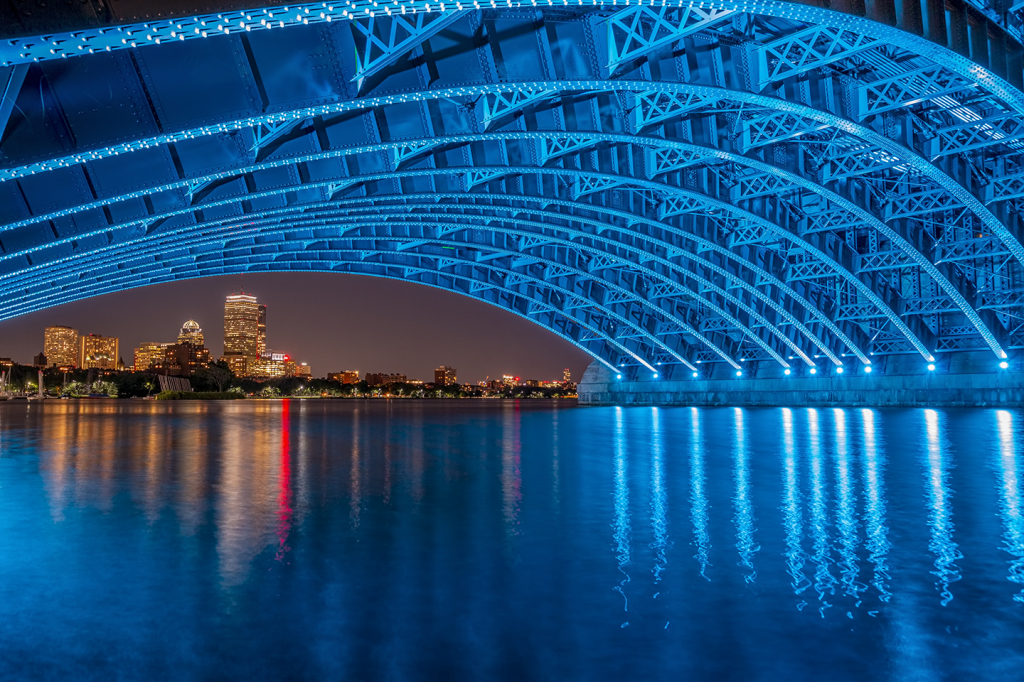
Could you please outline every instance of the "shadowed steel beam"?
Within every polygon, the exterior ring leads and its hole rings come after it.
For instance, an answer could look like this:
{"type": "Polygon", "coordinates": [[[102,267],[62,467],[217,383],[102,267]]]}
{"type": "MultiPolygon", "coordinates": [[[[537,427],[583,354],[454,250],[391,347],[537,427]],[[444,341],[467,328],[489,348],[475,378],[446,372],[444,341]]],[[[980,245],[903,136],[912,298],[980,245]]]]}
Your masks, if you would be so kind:
{"type": "Polygon", "coordinates": [[[7,124],[15,106],[15,102],[20,91],[29,67],[25,64],[18,64],[0,70],[0,140],[2,140],[7,124]]]}

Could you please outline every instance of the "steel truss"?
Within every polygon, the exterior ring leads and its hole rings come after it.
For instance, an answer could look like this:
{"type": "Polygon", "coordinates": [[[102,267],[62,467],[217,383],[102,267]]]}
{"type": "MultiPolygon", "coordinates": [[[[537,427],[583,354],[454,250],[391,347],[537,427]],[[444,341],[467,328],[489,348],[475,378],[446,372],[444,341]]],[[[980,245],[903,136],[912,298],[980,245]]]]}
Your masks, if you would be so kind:
{"type": "MultiPolygon", "coordinates": [[[[51,127],[68,130],[62,150],[37,156],[0,153],[0,318],[119,288],[222,271],[325,269],[404,278],[474,296],[541,323],[612,366],[760,360],[842,363],[844,354],[868,362],[868,354],[990,349],[1000,358],[1019,344],[1015,321],[1024,313],[1024,227],[1016,199],[1024,197],[1024,95],[1006,80],[935,43],[862,18],[784,2],[641,5],[595,9],[588,1],[556,10],[510,1],[502,9],[410,1],[382,7],[359,2],[262,9],[5,41],[0,49],[7,91],[0,100],[0,120],[5,123],[24,81],[47,97],[51,81],[22,65],[61,57],[153,45],[133,56],[141,93],[156,120],[167,115],[149,59],[163,42],[236,41],[237,73],[262,103],[257,112],[211,111],[192,125],[156,125],[153,132],[95,136],[81,144],[74,112],[50,112],[51,127]],[[335,61],[341,97],[283,103],[263,53],[269,39],[252,42],[246,34],[273,28],[283,37],[308,24],[323,24],[321,52],[335,61]],[[169,169],[112,192],[96,179],[100,163],[117,166],[162,153],[169,169]],[[65,201],[42,202],[30,190],[38,181],[76,189],[65,201]],[[230,162],[197,160],[227,139],[242,152],[230,162]],[[336,132],[352,117],[361,119],[367,140],[341,140],[336,132]],[[568,68],[574,48],[588,67],[568,68]],[[534,37],[535,49],[516,41],[524,32],[534,37]],[[523,21],[523,29],[503,30],[507,21],[523,21]],[[451,44],[462,61],[453,71],[451,44]]],[[[24,122],[13,112],[9,136],[24,122]]]]}

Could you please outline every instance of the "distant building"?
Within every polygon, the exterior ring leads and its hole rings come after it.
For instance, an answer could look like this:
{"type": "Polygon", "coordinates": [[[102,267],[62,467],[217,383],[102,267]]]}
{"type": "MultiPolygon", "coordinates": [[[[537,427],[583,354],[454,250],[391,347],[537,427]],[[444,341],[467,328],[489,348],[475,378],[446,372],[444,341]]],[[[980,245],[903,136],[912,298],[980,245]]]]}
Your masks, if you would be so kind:
{"type": "Polygon", "coordinates": [[[205,346],[185,342],[166,346],[164,359],[153,367],[157,372],[171,376],[191,376],[199,370],[208,366],[210,361],[209,351],[205,346]]]}
{"type": "Polygon", "coordinates": [[[294,372],[293,376],[304,378],[311,378],[312,376],[311,367],[306,363],[300,363],[295,365],[294,372]]]}
{"type": "Polygon", "coordinates": [[[94,368],[116,370],[119,356],[119,337],[108,337],[97,334],[91,334],[80,337],[78,367],[85,369],[94,368]]]}
{"type": "Polygon", "coordinates": [[[570,370],[567,368],[563,370],[563,382],[568,384],[571,380],[571,374],[570,370]]]}
{"type": "Polygon", "coordinates": [[[33,357],[33,366],[40,368],[44,368],[49,366],[47,356],[43,353],[39,353],[33,357]]]}
{"type": "Polygon", "coordinates": [[[288,355],[280,353],[267,352],[253,362],[247,375],[257,379],[271,379],[294,375],[294,371],[295,363],[291,361],[288,355]]]}
{"type": "Polygon", "coordinates": [[[177,339],[178,344],[189,343],[195,346],[205,346],[204,336],[199,324],[195,320],[190,319],[183,324],[177,339]]]}
{"type": "MultiPolygon", "coordinates": [[[[224,319],[224,355],[221,359],[226,361],[236,375],[243,376],[253,375],[253,370],[261,359],[260,340],[260,307],[255,296],[239,294],[226,296],[224,319]]],[[[264,314],[264,342],[265,346],[265,312],[264,314]]]]}
{"type": "Polygon", "coordinates": [[[229,369],[235,376],[242,377],[250,376],[250,371],[259,358],[237,355],[224,355],[218,359],[227,364],[229,369]]]}
{"type": "Polygon", "coordinates": [[[257,350],[259,355],[261,356],[265,354],[267,350],[266,345],[266,312],[267,306],[264,304],[259,304],[257,312],[257,350]]]}
{"type": "Polygon", "coordinates": [[[442,365],[434,371],[434,383],[438,385],[451,385],[457,383],[457,373],[455,368],[442,365]]]}
{"type": "Polygon", "coordinates": [[[152,367],[163,362],[165,358],[167,349],[171,344],[167,343],[147,342],[142,342],[139,347],[134,349],[134,357],[133,368],[136,372],[149,370],[152,367]]]}
{"type": "Polygon", "coordinates": [[[329,373],[326,378],[330,381],[336,381],[343,384],[355,384],[359,382],[359,370],[344,370],[346,371],[335,373],[329,373]]]}
{"type": "Polygon", "coordinates": [[[43,353],[51,364],[61,367],[79,367],[79,335],[77,330],[64,326],[49,326],[44,329],[44,348],[43,353]]]}
{"type": "Polygon", "coordinates": [[[386,385],[393,383],[406,383],[407,379],[406,375],[399,374],[375,373],[367,373],[365,376],[365,380],[368,386],[386,385]]]}
{"type": "Polygon", "coordinates": [[[519,385],[520,379],[518,376],[507,375],[503,375],[502,378],[501,383],[507,386],[514,386],[519,385]]]}

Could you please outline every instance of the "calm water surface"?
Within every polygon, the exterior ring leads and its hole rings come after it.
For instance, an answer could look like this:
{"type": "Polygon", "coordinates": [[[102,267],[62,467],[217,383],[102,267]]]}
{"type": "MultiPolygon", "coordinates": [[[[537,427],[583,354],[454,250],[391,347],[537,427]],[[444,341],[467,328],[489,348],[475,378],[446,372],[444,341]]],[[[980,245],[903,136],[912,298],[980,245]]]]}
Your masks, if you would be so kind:
{"type": "Polygon", "coordinates": [[[579,408],[566,401],[250,401],[230,402],[50,401],[0,403],[0,678],[11,679],[645,680],[1022,680],[1024,671],[1024,412],[992,410],[579,408]]]}

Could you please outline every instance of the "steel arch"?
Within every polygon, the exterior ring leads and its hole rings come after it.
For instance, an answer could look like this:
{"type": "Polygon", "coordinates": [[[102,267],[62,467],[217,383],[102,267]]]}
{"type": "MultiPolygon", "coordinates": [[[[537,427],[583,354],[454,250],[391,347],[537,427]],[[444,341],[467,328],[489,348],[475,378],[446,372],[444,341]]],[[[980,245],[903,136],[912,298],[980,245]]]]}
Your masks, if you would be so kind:
{"type": "MultiPolygon", "coordinates": [[[[455,146],[484,141],[523,140],[542,142],[569,138],[594,143],[629,145],[658,150],[672,150],[692,155],[693,162],[688,161],[688,167],[716,161],[727,161],[779,179],[782,185],[800,187],[820,196],[843,211],[857,217],[863,225],[870,227],[888,239],[917,266],[930,276],[968,319],[999,358],[1006,355],[990,326],[984,322],[959,288],[920,250],[914,247],[906,238],[868,210],[843,196],[815,182],[790,171],[777,168],[759,160],[690,143],[667,140],[660,138],[574,130],[570,132],[538,131],[470,134],[446,137],[442,143],[425,139],[407,139],[307,155],[297,159],[285,158],[231,171],[196,177],[151,188],[149,192],[156,193],[197,186],[207,186],[216,181],[250,172],[304,162],[372,152],[411,148],[420,153],[427,153],[441,146],[455,146]]],[[[133,198],[136,192],[77,206],[72,211],[80,212],[133,198]]],[[[11,229],[68,215],[66,210],[37,216],[6,226],[11,229]]],[[[655,173],[648,173],[649,177],[659,176],[671,171],[662,170],[655,173]]],[[[203,204],[194,204],[193,209],[202,209],[203,204]]]]}
{"type": "MultiPolygon", "coordinates": [[[[747,337],[760,338],[727,311],[754,315],[778,342],[792,349],[799,338],[824,350],[828,347],[790,312],[794,306],[866,361],[844,329],[873,333],[884,318],[920,352],[974,348],[976,337],[1000,357],[1024,342],[1012,319],[1024,309],[1020,208],[1013,201],[1024,172],[1024,94],[994,72],[931,41],[871,22],[870,6],[860,18],[787,2],[668,3],[594,9],[584,0],[579,8],[537,9],[510,1],[504,10],[422,12],[426,3],[395,3],[394,12],[359,3],[311,16],[314,5],[298,5],[298,16],[279,18],[293,26],[352,20],[378,53],[359,52],[359,86],[340,100],[269,109],[267,94],[259,116],[221,117],[216,123],[128,137],[118,145],[70,145],[71,154],[11,165],[0,149],[0,186],[53,177],[79,163],[88,183],[92,165],[120,155],[119,168],[159,147],[176,160],[172,183],[150,179],[130,198],[89,187],[93,198],[40,210],[35,203],[19,215],[6,212],[0,195],[0,291],[38,286],[37,274],[110,254],[168,230],[172,214],[197,223],[189,240],[217,230],[238,208],[255,222],[285,219],[300,223],[330,204],[406,202],[413,196],[449,197],[454,164],[444,145],[464,144],[466,195],[495,225],[527,225],[515,212],[564,222],[584,233],[605,218],[614,225],[606,249],[632,254],[619,267],[658,262],[642,249],[683,239],[697,254],[666,258],[670,270],[703,288],[711,253],[758,279],[744,282],[724,269],[703,298],[728,302],[722,319],[747,337]],[[456,81],[429,47],[442,28],[448,38],[494,17],[527,17],[534,21],[582,24],[590,62],[601,66],[588,78],[572,78],[543,29],[536,32],[540,63],[508,75],[496,50],[503,37],[485,26],[483,44],[465,42],[467,55],[477,54],[488,82],[456,81]],[[355,164],[365,163],[368,154],[322,145],[311,154],[275,156],[274,145],[288,145],[295,123],[310,119],[313,141],[343,111],[359,112],[386,168],[376,173],[375,161],[322,182],[308,170],[325,157],[353,154],[355,164]],[[250,131],[256,148],[249,163],[210,173],[187,172],[178,148],[232,131],[250,131]],[[607,148],[636,149],[640,141],[624,132],[647,133],[646,148],[702,157],[698,163],[638,178],[634,159],[607,148]],[[446,126],[434,136],[429,108],[447,100],[460,106],[473,96],[483,99],[468,142],[458,142],[446,126]],[[518,205],[540,204],[540,210],[484,205],[488,191],[508,191],[543,176],[570,176],[578,189],[569,193],[542,183],[518,205]],[[572,107],[589,106],[595,114],[618,98],[613,110],[638,121],[581,131],[572,107]],[[773,278],[776,247],[796,275],[771,282],[787,299],[775,307],[758,287],[773,278]],[[815,310],[812,291],[824,277],[837,277],[833,315],[815,310]],[[676,56],[696,41],[711,46],[696,78],[676,56]],[[243,196],[220,201],[214,182],[233,174],[248,184],[243,196]],[[744,31],[751,64],[722,61],[723,50],[744,31]],[[844,78],[843,98],[858,92],[863,99],[850,105],[832,103],[819,85],[844,78]],[[399,112],[413,101],[405,116],[422,117],[425,135],[395,133],[399,112]],[[288,167],[299,181],[260,188],[267,170],[288,167]],[[510,139],[537,141],[533,160],[508,157],[510,139]],[[138,199],[146,202],[145,216],[136,219],[124,206],[138,199]],[[276,201],[293,205],[273,219],[262,209],[276,201]],[[739,181],[741,189],[726,199],[719,184],[739,181]],[[693,167],[717,186],[694,185],[693,167]],[[650,214],[654,200],[669,206],[655,221],[650,214]],[[790,337],[775,325],[782,319],[796,329],[790,337]],[[693,133],[712,118],[710,137],[693,133]],[[107,219],[99,224],[89,215],[102,210],[107,219]],[[739,138],[718,138],[732,126],[739,138]],[[946,109],[929,113],[930,101],[946,109]]],[[[108,39],[137,29],[83,31],[69,44],[84,52],[107,41],[107,50],[132,47],[130,39],[112,48],[108,39]]],[[[233,39],[262,29],[241,12],[242,24],[217,27],[233,39]]],[[[253,52],[243,36],[249,62],[238,71],[263,88],[253,52]]],[[[176,20],[143,26],[150,42],[160,43],[176,20]]],[[[0,136],[3,132],[9,102],[0,101],[0,136]]],[[[29,56],[36,54],[30,41],[15,41],[29,56]]],[[[1001,56],[989,50],[985,64],[1001,56]]]]}

